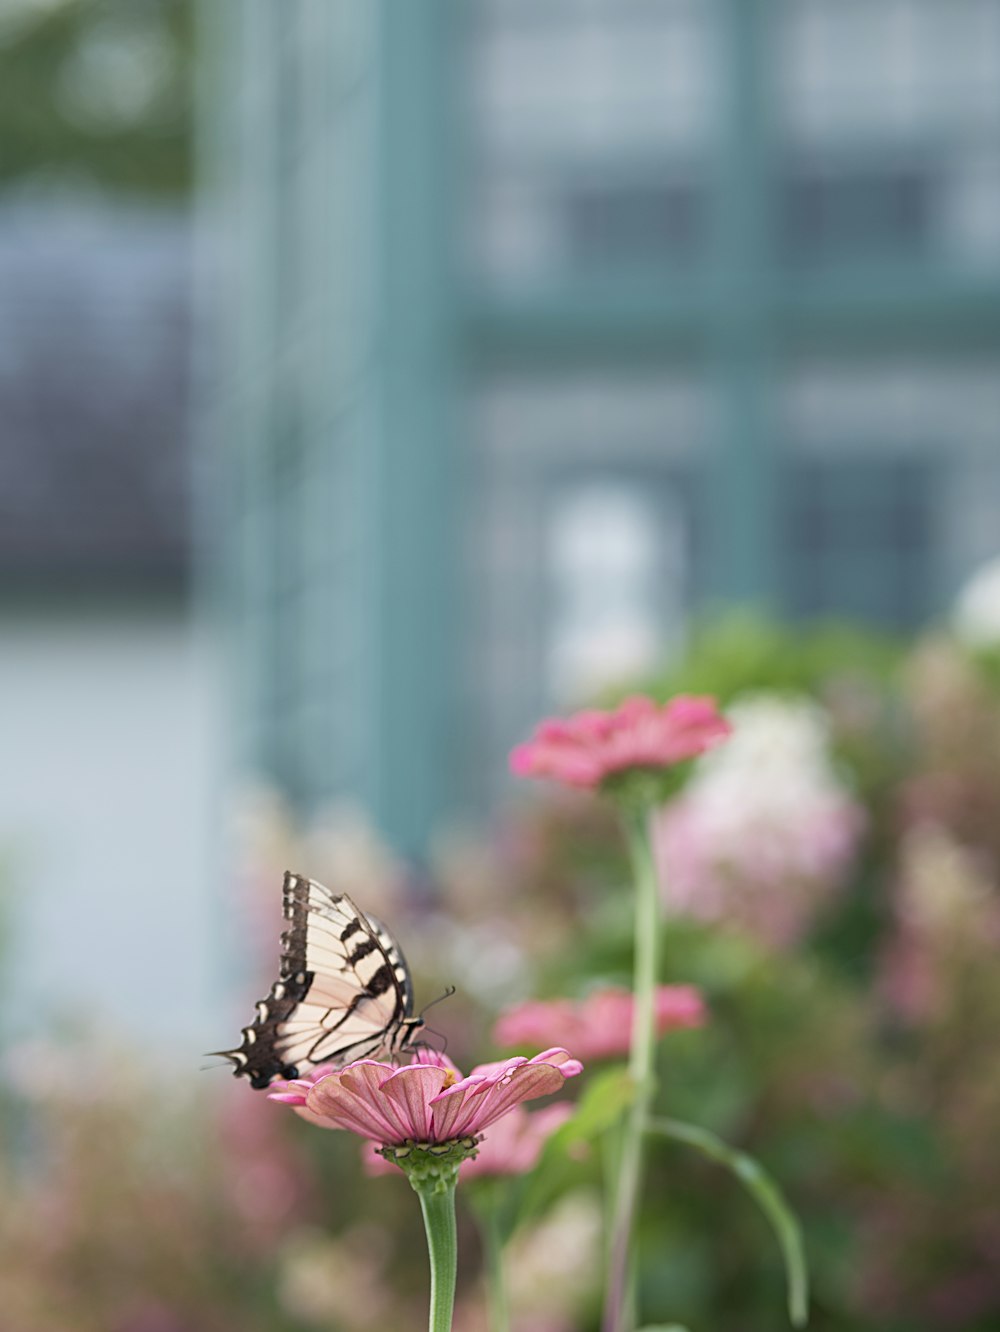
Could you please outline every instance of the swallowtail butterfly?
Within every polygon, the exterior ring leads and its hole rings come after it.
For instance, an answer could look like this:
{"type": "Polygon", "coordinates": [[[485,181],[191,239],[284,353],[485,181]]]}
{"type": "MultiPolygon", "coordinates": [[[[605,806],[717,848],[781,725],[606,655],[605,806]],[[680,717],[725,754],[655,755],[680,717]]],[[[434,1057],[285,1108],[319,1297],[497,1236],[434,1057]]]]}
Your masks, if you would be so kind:
{"type": "Polygon", "coordinates": [[[283,911],[289,926],[283,934],[279,975],[267,997],[258,1002],[255,1020],[243,1030],[243,1041],[235,1050],[215,1052],[234,1063],[234,1076],[247,1076],[253,1088],[264,1089],[277,1077],[293,1079],[324,1063],[338,1067],[360,1058],[395,1054],[404,1048],[424,1020],[412,1016],[413,1000],[409,970],[399,946],[382,923],[362,912],[346,894],[334,894],[317,882],[286,871],[283,888],[283,911]]]}

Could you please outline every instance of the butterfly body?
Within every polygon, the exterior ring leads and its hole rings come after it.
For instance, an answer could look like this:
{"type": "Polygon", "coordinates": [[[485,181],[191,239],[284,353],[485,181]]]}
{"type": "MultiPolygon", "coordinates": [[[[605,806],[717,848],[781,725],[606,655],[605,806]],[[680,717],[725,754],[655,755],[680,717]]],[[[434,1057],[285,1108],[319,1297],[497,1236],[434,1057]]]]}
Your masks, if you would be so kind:
{"type": "Polygon", "coordinates": [[[412,1017],[413,999],[409,971],[401,949],[383,924],[361,912],[346,894],[334,894],[313,880],[286,871],[283,888],[283,912],[289,926],[281,936],[280,974],[266,997],[258,1002],[254,1021],[243,1029],[241,1045],[234,1050],[217,1052],[234,1064],[234,1076],[247,1076],[254,1088],[265,1088],[276,1078],[293,1079],[320,1065],[340,1066],[365,1057],[396,1054],[405,1048],[423,1019],[412,1017]]]}

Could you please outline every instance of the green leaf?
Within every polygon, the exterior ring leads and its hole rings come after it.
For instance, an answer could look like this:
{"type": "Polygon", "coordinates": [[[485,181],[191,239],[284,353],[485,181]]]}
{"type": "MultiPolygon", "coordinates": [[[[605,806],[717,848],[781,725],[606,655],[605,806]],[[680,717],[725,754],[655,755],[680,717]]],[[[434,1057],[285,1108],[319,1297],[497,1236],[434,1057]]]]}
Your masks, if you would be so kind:
{"type": "Polygon", "coordinates": [[[573,1116],[549,1139],[549,1145],[557,1144],[564,1146],[585,1141],[592,1141],[617,1124],[634,1099],[634,1084],[623,1067],[617,1066],[603,1071],[590,1081],[573,1116]]]}
{"type": "Polygon", "coordinates": [[[559,1194],[579,1182],[581,1166],[574,1149],[597,1140],[618,1124],[634,1098],[634,1084],[623,1067],[618,1066],[603,1071],[589,1082],[572,1117],[550,1136],[545,1145],[538,1165],[524,1185],[503,1228],[506,1235],[547,1209],[559,1194]]]}
{"type": "Polygon", "coordinates": [[[695,1125],[671,1119],[656,1119],[648,1124],[649,1131],[695,1147],[715,1161],[729,1168],[746,1186],[768,1218],[776,1234],[785,1264],[788,1287],[789,1317],[794,1327],[804,1327],[808,1320],[808,1275],[799,1223],[784,1199],[778,1187],[757,1162],[747,1154],[731,1148],[711,1132],[695,1125]]]}
{"type": "Polygon", "coordinates": [[[639,1332],[688,1332],[688,1330],[680,1325],[676,1324],[668,1325],[649,1325],[639,1330],[639,1332]]]}

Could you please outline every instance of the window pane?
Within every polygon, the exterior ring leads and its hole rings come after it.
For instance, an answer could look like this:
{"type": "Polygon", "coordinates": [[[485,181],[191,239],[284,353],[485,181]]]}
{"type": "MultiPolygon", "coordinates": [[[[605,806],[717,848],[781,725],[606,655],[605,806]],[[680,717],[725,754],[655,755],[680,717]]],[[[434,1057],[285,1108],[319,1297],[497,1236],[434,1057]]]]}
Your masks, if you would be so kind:
{"type": "Polygon", "coordinates": [[[479,2],[471,25],[467,93],[471,111],[469,245],[473,270],[491,280],[548,280],[592,270],[689,261],[698,254],[706,202],[706,157],[714,132],[719,81],[713,69],[713,6],[698,0],[536,1],[536,4],[479,2]]]}

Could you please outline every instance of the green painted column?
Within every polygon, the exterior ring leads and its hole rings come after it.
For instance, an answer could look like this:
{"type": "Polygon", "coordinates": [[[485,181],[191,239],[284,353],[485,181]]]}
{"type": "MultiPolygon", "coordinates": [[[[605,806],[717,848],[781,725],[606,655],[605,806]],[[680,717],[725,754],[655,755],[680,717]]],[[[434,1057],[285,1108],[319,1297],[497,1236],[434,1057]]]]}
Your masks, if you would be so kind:
{"type": "Polygon", "coordinates": [[[724,95],[718,148],[712,259],[713,298],[710,343],[710,383],[718,405],[718,437],[706,471],[707,571],[705,592],[708,602],[772,604],[779,598],[778,465],[775,410],[775,332],[772,321],[774,272],[771,217],[775,176],[768,99],[774,49],[770,37],[773,9],[772,0],[718,0],[721,79],[724,95]]]}
{"type": "Polygon", "coordinates": [[[374,446],[367,457],[370,528],[375,544],[371,582],[373,747],[369,801],[382,829],[402,852],[418,855],[454,804],[459,722],[457,590],[460,559],[457,505],[459,486],[455,423],[453,238],[457,212],[451,186],[450,101],[456,63],[450,53],[456,18],[449,0],[423,0],[418,4],[381,0],[378,7],[378,86],[376,117],[379,169],[376,187],[374,446]]]}
{"type": "Polygon", "coordinates": [[[224,451],[224,484],[231,525],[226,556],[229,596],[233,599],[228,676],[234,681],[234,772],[258,771],[268,757],[270,733],[266,663],[273,635],[272,552],[275,524],[269,480],[270,433],[273,428],[274,216],[275,104],[274,67],[270,55],[271,16],[263,0],[249,0],[245,5],[201,6],[204,33],[211,27],[213,49],[202,53],[203,61],[214,55],[215,66],[228,72],[228,87],[213,89],[214,113],[227,128],[229,161],[214,164],[213,178],[221,184],[226,209],[237,214],[235,225],[224,216],[217,217],[214,244],[231,246],[225,265],[226,323],[215,326],[227,359],[227,375],[217,389],[226,410],[219,447],[224,451]]]}

